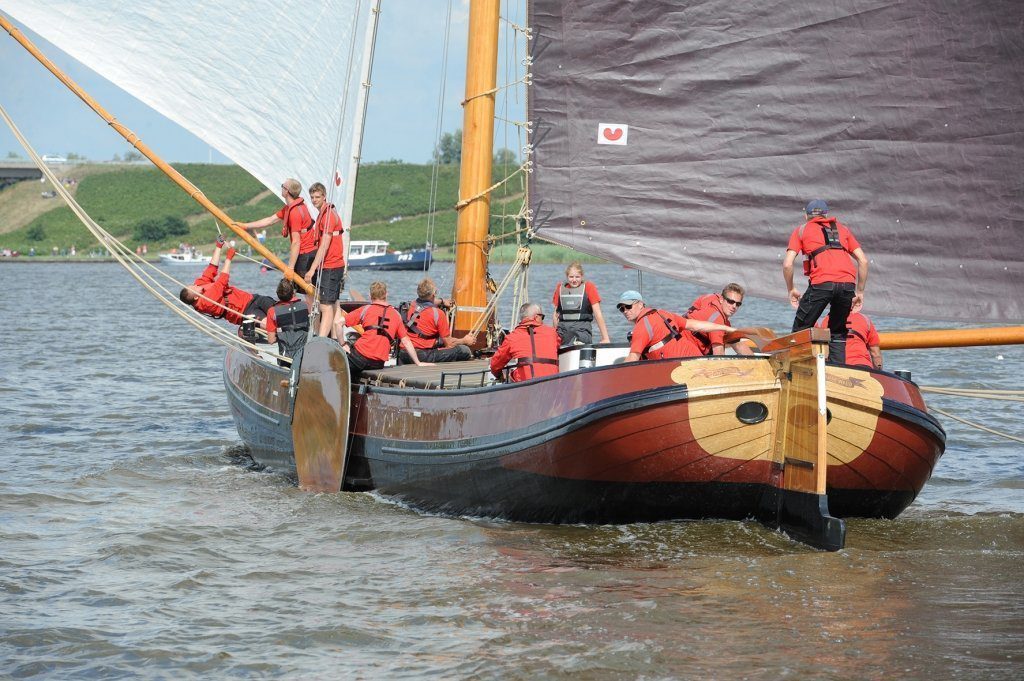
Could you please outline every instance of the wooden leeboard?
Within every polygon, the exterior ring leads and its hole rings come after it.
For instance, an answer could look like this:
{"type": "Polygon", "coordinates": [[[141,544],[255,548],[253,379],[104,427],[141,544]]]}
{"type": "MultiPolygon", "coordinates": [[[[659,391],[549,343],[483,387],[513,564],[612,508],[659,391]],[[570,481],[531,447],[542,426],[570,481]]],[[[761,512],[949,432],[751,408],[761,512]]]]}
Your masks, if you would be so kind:
{"type": "Polygon", "coordinates": [[[346,354],[338,343],[330,339],[315,337],[306,344],[302,353],[297,390],[292,414],[292,436],[295,462],[300,489],[316,492],[337,492],[341,490],[344,477],[348,436],[350,388],[349,366],[346,354]]]}

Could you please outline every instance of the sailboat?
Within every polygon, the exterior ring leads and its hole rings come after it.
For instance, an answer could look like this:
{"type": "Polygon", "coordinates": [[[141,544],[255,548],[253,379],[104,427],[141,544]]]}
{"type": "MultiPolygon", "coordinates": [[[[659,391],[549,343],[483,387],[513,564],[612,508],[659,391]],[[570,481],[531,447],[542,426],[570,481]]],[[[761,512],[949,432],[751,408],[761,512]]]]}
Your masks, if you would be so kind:
{"type": "MultiPolygon", "coordinates": [[[[1016,27],[1022,9],[1009,0],[948,5],[924,0],[897,3],[776,3],[754,6],[712,0],[694,3],[532,0],[525,35],[529,44],[528,224],[535,236],[632,266],[715,287],[740,273],[753,295],[782,298],[780,265],[785,243],[807,197],[833,196],[873,260],[867,308],[878,313],[984,322],[1024,319],[1020,249],[1004,247],[1020,238],[1022,106],[1018,96],[1024,52],[1016,27]],[[967,306],[934,300],[940,288],[948,300],[972,300],[967,306]]],[[[238,432],[256,460],[295,475],[303,488],[319,491],[377,491],[423,511],[549,523],[609,523],[710,518],[759,520],[817,548],[841,549],[847,517],[897,517],[918,495],[945,449],[945,432],[909,375],[826,364],[827,334],[811,329],[762,343],[757,354],[623,363],[600,347],[596,366],[579,368],[580,347],[565,351],[559,374],[522,383],[494,384],[483,360],[434,368],[400,367],[371,372],[350,386],[344,352],[332,340],[312,338],[297,365],[285,369],[246,346],[227,349],[223,379],[238,432]]],[[[246,105],[230,106],[213,121],[194,111],[180,114],[173,81],[167,94],[130,72],[131,59],[109,65],[110,51],[134,49],[82,38],[81,30],[109,35],[101,22],[80,27],[77,7],[60,6],[68,20],[54,27],[39,3],[0,3],[21,21],[194,131],[274,189],[284,167],[313,178],[331,168],[348,192],[344,207],[348,218],[360,126],[378,5],[355,0],[328,4],[348,30],[330,42],[344,67],[325,80],[359,95],[343,98],[343,134],[332,156],[292,162],[274,150],[270,164],[252,157],[258,122],[246,105]]],[[[459,215],[454,329],[479,328],[490,320],[485,251],[491,172],[499,1],[471,1],[459,215]]],[[[909,334],[883,340],[883,348],[1024,341],[1020,328],[909,334]]],[[[230,49],[197,56],[209,71],[230,49]]],[[[269,3],[248,3],[270,13],[279,16],[269,3]]],[[[191,29],[163,23],[184,38],[191,29]]],[[[225,16],[224,29],[243,23],[225,16]]]]}

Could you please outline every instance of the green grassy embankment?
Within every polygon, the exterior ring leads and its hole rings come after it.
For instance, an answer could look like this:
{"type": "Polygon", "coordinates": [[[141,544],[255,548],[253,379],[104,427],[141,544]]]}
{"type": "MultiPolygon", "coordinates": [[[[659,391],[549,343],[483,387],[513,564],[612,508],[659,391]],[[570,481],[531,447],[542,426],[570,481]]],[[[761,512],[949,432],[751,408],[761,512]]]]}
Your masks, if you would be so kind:
{"type": "MultiPolygon", "coordinates": [[[[98,223],[132,248],[146,242],[151,256],[186,242],[204,247],[213,241],[217,232],[213,218],[198,209],[197,204],[155,168],[132,164],[73,165],[62,175],[78,181],[72,189],[77,200],[98,223]],[[183,233],[159,239],[142,239],[136,234],[140,224],[147,220],[178,220],[183,233]]],[[[369,164],[360,168],[353,219],[353,239],[386,239],[395,250],[422,247],[428,240],[436,245],[439,259],[451,253],[455,238],[455,205],[458,195],[459,167],[442,165],[439,169],[432,229],[430,207],[431,165],[369,164]]],[[[50,255],[55,247],[62,256],[74,245],[79,258],[88,258],[91,252],[101,255],[98,244],[59,198],[44,198],[40,195],[51,187],[38,182],[21,182],[0,192],[0,247],[27,254],[33,247],[39,256],[50,255]]],[[[253,221],[279,210],[281,202],[241,168],[227,165],[183,164],[177,168],[236,221],[253,221]]],[[[522,200],[522,186],[517,179],[498,189],[492,197],[491,235],[508,235],[516,229],[515,219],[499,217],[504,213],[515,214],[522,200]]],[[[564,261],[579,255],[556,246],[540,245],[537,261],[564,261]]],[[[497,261],[514,258],[514,239],[499,239],[493,259],[497,261]]],[[[268,245],[279,254],[288,251],[285,241],[275,230],[268,230],[268,245]]],[[[505,176],[505,169],[495,168],[495,177],[505,176]]]]}

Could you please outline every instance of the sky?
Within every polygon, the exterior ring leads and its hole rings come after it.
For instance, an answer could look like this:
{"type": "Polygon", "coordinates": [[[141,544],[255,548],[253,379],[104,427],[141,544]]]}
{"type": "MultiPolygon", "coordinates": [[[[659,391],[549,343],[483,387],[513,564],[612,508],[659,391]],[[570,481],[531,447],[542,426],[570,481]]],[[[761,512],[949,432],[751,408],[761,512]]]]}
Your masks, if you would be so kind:
{"type": "MultiPolygon", "coordinates": [[[[362,155],[365,162],[395,159],[417,163],[429,163],[436,141],[437,103],[441,80],[446,7],[445,0],[383,0],[362,155]]],[[[0,102],[39,153],[63,155],[73,152],[97,161],[107,160],[131,150],[127,143],[63,86],[6,32],[0,32],[0,102]]],[[[169,162],[230,162],[202,141],[77,62],[34,33],[18,25],[41,50],[115,116],[169,162]]],[[[442,131],[461,129],[462,110],[459,103],[464,95],[468,0],[454,0],[442,131]]],[[[0,126],[0,161],[11,152],[28,157],[5,125],[0,126]]]]}

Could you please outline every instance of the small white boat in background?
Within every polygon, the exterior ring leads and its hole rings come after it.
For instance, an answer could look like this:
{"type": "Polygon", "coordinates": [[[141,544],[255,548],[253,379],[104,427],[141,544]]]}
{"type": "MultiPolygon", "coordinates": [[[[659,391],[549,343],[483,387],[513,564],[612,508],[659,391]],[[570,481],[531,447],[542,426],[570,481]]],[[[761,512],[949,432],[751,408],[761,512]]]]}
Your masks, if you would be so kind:
{"type": "Polygon", "coordinates": [[[210,258],[195,251],[190,251],[183,253],[177,252],[160,254],[160,260],[161,264],[172,265],[182,265],[209,264],[210,258]]]}

